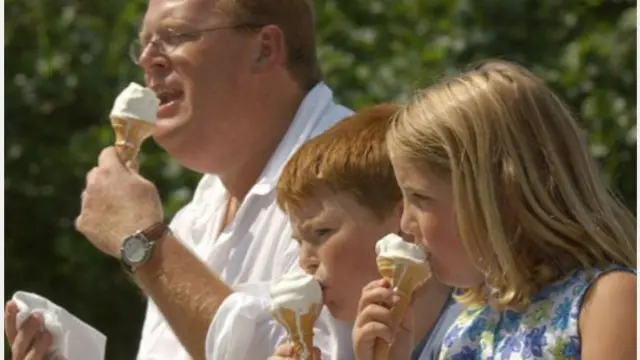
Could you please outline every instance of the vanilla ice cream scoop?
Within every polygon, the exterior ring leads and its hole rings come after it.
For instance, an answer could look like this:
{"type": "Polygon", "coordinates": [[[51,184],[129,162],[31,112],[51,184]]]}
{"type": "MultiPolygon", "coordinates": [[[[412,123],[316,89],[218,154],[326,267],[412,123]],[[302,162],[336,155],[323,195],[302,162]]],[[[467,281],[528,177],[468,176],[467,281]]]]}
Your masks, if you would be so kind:
{"type": "Polygon", "coordinates": [[[156,119],[156,115],[160,102],[155,93],[150,89],[133,82],[132,82],[116,97],[111,113],[111,117],[121,117],[141,120],[154,123],[156,119]]]}
{"type": "Polygon", "coordinates": [[[401,237],[395,234],[391,233],[379,240],[376,244],[376,252],[379,257],[402,259],[413,261],[418,263],[422,263],[426,261],[426,255],[423,249],[418,245],[404,241],[401,237]]]}
{"type": "Polygon", "coordinates": [[[322,293],[320,285],[311,275],[299,271],[286,274],[277,282],[273,283],[270,289],[271,302],[270,311],[272,317],[278,322],[285,327],[290,337],[297,360],[313,360],[313,345],[314,325],[320,313],[322,306],[322,293]]]}
{"type": "Polygon", "coordinates": [[[271,303],[271,307],[272,311],[284,308],[300,313],[306,313],[314,305],[319,305],[322,301],[322,291],[318,282],[310,275],[303,272],[293,272],[284,275],[280,280],[272,284],[270,289],[271,303]]]}
{"type": "Polygon", "coordinates": [[[125,163],[135,159],[139,151],[142,144],[153,132],[155,125],[157,113],[160,102],[153,91],[135,83],[130,83],[118,96],[115,101],[110,116],[111,124],[115,134],[115,148],[120,159],[125,163]]]}

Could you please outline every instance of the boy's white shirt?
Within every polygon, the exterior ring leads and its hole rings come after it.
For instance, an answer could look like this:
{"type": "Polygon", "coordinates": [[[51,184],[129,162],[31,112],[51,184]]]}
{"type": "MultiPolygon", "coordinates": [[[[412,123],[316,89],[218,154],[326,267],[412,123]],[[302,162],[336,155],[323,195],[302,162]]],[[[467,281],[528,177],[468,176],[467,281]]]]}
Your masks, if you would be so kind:
{"type": "MultiPolygon", "coordinates": [[[[299,146],[311,138],[318,135],[342,119],[352,114],[352,111],[334,102],[332,91],[323,83],[319,83],[305,97],[287,133],[272,156],[258,180],[243,201],[231,225],[218,235],[219,226],[227,197],[226,191],[217,176],[204,175],[195,191],[192,201],[175,216],[170,225],[173,232],[188,248],[225,282],[239,292],[226,300],[212,322],[207,337],[206,350],[221,354],[219,339],[228,339],[237,336],[244,338],[243,333],[229,333],[236,328],[233,323],[220,325],[220,320],[244,323],[246,319],[235,315],[242,309],[251,310],[257,319],[269,314],[257,300],[266,293],[258,289],[298,266],[299,246],[292,239],[288,218],[275,204],[275,187],[280,173],[286,162],[299,146]],[[240,293],[253,294],[257,298],[244,297],[240,293]]],[[[190,358],[153,302],[149,300],[137,359],[156,360],[164,359],[179,360],[190,358]]],[[[351,352],[351,342],[350,329],[344,328],[343,324],[333,324],[328,316],[326,331],[319,331],[319,342],[325,332],[330,337],[343,340],[327,347],[327,352],[338,352],[338,348],[344,348],[351,352]]],[[[278,344],[280,326],[275,326],[270,330],[269,323],[255,327],[257,340],[264,331],[273,331],[273,335],[267,335],[265,340],[259,343],[269,348],[271,355],[278,344]]],[[[224,357],[208,357],[216,360],[224,357]]],[[[246,347],[254,346],[247,342],[246,347]]],[[[342,357],[333,359],[349,359],[342,357]]]]}

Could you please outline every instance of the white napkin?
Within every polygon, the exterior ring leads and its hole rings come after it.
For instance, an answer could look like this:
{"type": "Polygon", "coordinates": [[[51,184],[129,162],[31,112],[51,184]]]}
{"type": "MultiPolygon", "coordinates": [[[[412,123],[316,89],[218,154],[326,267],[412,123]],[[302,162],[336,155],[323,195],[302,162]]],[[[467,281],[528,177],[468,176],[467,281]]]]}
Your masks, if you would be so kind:
{"type": "Polygon", "coordinates": [[[44,328],[52,335],[53,341],[48,351],[49,356],[61,356],[68,360],[103,360],[105,356],[106,336],[100,332],[77,318],[64,309],[45,298],[33,293],[18,291],[13,295],[12,299],[17,305],[19,309],[16,319],[17,329],[32,314],[40,314],[44,321],[44,328]]]}

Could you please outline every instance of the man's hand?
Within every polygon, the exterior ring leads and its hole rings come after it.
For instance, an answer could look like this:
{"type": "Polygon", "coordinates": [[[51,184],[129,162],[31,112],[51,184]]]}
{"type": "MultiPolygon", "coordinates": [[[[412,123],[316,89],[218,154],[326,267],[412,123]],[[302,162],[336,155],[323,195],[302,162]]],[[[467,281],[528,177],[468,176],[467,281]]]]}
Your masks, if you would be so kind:
{"type": "Polygon", "coordinates": [[[43,319],[37,314],[29,317],[18,330],[16,326],[16,317],[19,311],[18,307],[13,301],[9,301],[5,308],[5,329],[7,337],[11,350],[13,360],[36,360],[45,358],[47,350],[52,345],[52,337],[47,331],[41,331],[43,324],[43,319]]]}
{"type": "MultiPolygon", "coordinates": [[[[162,241],[158,241],[148,262],[136,270],[133,275],[137,284],[156,304],[176,335],[193,359],[205,359],[205,342],[210,323],[222,303],[232,292],[230,288],[214,274],[186,247],[174,235],[167,233],[162,241]]],[[[122,164],[114,148],[109,146],[100,155],[97,166],[88,173],[86,188],[83,193],[81,213],[76,220],[76,228],[95,246],[104,253],[119,258],[122,241],[125,237],[164,220],[161,202],[157,190],[153,184],[139,175],[135,163],[122,164]]]]}
{"type": "MultiPolygon", "coordinates": [[[[286,344],[279,345],[276,349],[274,355],[268,358],[267,360],[294,360],[298,359],[295,352],[295,349],[292,343],[284,343],[286,344]]],[[[321,354],[320,350],[316,347],[314,347],[312,353],[312,359],[317,360],[321,360],[321,354]]]]}
{"type": "Polygon", "coordinates": [[[86,175],[86,186],[81,198],[81,212],[75,223],[76,229],[80,232],[97,248],[101,251],[116,258],[120,258],[120,248],[123,238],[163,220],[162,204],[155,185],[138,174],[136,164],[131,162],[125,166],[119,159],[114,147],[107,147],[100,154],[97,165],[86,175]]]}
{"type": "Polygon", "coordinates": [[[354,353],[357,360],[369,360],[374,359],[375,340],[379,339],[391,344],[389,358],[396,360],[409,359],[413,348],[413,313],[411,304],[404,317],[399,324],[393,321],[392,309],[398,300],[388,281],[383,279],[373,281],[364,287],[358,307],[358,313],[352,333],[354,353]]]}

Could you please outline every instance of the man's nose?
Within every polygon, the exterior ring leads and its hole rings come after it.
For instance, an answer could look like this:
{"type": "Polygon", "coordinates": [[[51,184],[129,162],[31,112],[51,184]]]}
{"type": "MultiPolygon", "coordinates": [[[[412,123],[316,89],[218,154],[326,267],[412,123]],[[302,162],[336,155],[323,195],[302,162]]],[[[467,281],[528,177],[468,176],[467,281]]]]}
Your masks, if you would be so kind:
{"type": "Polygon", "coordinates": [[[144,70],[145,74],[151,74],[160,70],[165,69],[169,67],[169,61],[165,54],[161,52],[157,45],[156,46],[153,42],[146,45],[146,47],[142,48],[136,63],[144,70]]]}

